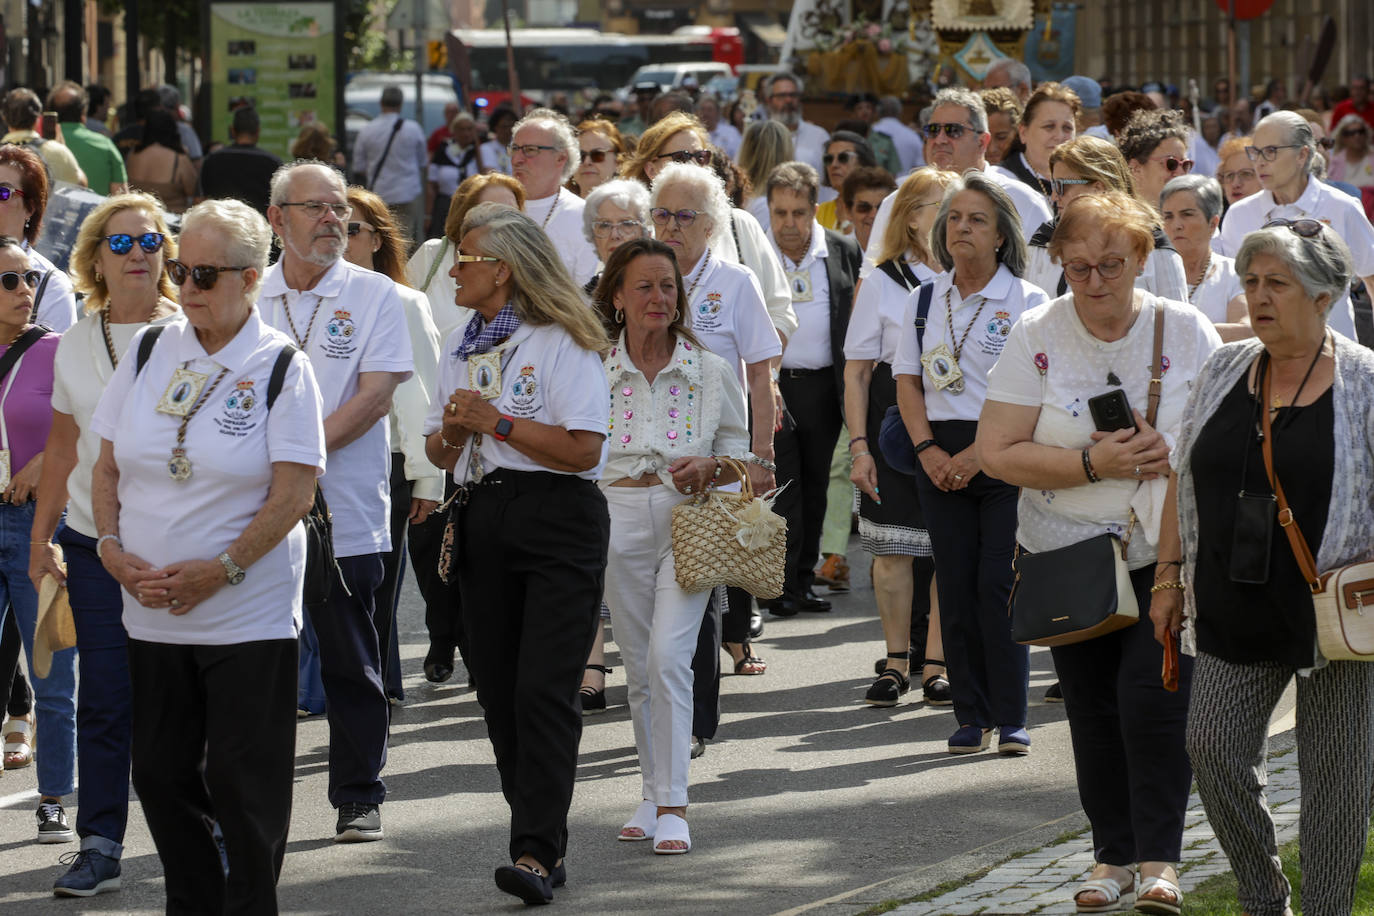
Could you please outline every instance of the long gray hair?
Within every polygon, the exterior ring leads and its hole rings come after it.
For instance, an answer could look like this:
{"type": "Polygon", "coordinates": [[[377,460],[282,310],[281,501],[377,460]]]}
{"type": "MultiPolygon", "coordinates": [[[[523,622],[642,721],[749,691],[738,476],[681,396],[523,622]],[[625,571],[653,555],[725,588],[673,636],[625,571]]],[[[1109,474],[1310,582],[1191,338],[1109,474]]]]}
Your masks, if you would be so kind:
{"type": "Polygon", "coordinates": [[[947,223],[953,197],[966,190],[979,192],[991,200],[996,211],[996,231],[1004,238],[996,253],[997,262],[1005,265],[1018,278],[1023,277],[1027,263],[1027,252],[1019,215],[1011,199],[997,182],[978,169],[969,169],[946,189],[931,235],[932,252],[947,271],[954,267],[954,261],[947,248],[947,223]]]}

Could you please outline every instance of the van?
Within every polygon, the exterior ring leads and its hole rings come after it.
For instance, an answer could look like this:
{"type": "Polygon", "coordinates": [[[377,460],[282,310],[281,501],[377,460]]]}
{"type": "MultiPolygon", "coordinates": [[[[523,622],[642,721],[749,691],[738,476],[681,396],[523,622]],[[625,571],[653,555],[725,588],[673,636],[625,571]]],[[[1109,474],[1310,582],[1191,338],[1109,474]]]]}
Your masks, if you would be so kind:
{"type": "Polygon", "coordinates": [[[727,63],[708,61],[697,61],[693,62],[650,64],[642,66],[634,73],[626,88],[626,95],[633,96],[633,86],[642,81],[658,82],[663,93],[682,88],[684,81],[689,77],[694,79],[698,87],[702,87],[716,77],[733,75],[731,67],[727,63]]]}

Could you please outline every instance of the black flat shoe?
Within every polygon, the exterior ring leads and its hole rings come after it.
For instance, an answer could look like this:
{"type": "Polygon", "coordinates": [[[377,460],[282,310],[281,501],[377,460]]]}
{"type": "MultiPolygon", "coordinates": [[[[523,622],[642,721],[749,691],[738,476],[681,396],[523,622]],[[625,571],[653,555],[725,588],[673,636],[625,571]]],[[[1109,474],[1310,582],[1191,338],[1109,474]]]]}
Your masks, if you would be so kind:
{"type": "Polygon", "coordinates": [[[832,605],[830,601],[819,597],[813,591],[809,590],[794,601],[801,611],[810,612],[827,612],[832,609],[832,605]]]}
{"type": "Polygon", "coordinates": [[[566,868],[564,863],[560,863],[554,867],[550,875],[551,888],[559,888],[566,885],[567,877],[566,868]]]}
{"type": "Polygon", "coordinates": [[[444,683],[452,676],[454,669],[454,646],[444,647],[431,644],[430,648],[425,658],[423,668],[426,680],[432,683],[444,683]]]}
{"type": "Polygon", "coordinates": [[[797,602],[790,599],[780,598],[759,602],[761,607],[766,608],[771,616],[778,617],[795,617],[801,609],[797,602]]]}
{"type": "Polygon", "coordinates": [[[536,872],[531,868],[519,865],[502,865],[495,870],[495,882],[498,888],[504,892],[520,898],[526,905],[542,905],[552,902],[552,885],[550,877],[536,872]]]}

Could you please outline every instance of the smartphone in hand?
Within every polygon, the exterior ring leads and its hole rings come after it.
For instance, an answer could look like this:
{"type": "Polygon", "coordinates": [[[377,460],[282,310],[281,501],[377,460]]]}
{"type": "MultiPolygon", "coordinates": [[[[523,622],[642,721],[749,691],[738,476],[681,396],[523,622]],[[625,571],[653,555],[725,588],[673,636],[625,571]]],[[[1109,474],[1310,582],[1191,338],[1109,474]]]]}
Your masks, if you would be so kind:
{"type": "Polygon", "coordinates": [[[1123,429],[1136,429],[1136,425],[1131,407],[1123,389],[1117,389],[1089,399],[1088,405],[1096,430],[1103,432],[1110,432],[1123,429]]]}

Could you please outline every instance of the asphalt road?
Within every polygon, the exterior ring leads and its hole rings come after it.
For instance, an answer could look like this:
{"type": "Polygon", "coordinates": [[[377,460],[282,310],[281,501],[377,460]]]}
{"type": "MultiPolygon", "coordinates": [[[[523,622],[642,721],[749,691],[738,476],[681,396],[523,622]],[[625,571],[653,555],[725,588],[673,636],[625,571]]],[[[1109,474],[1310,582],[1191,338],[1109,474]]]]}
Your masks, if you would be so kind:
{"type": "MultiPolygon", "coordinates": [[[[1064,708],[1039,701],[1052,679],[1048,650],[1033,650],[1030,722],[1033,750],[1028,758],[951,757],[943,745],[956,726],[951,713],[914,700],[887,711],[862,704],[881,645],[865,556],[854,546],[855,588],[831,612],[770,621],[756,649],[770,664],[765,676],[725,678],[721,732],[692,767],[690,819],[694,849],[686,856],[654,856],[646,843],[617,843],[616,832],[639,802],[639,779],[622,673],[610,644],[609,713],[587,719],[569,828],[568,886],[554,895],[559,913],[856,913],[872,902],[914,894],[1086,825],[1077,802],[1064,708]]],[[[494,889],[491,870],[506,859],[508,817],[475,694],[460,687],[427,685],[420,669],[426,645],[418,596],[409,582],[400,613],[407,703],[394,713],[383,817],[386,839],[370,844],[340,845],[332,841],[334,814],[325,800],[328,725],[322,718],[300,723],[291,834],[278,894],[283,913],[515,913],[524,907],[494,889]]],[[[50,897],[58,855],[78,847],[34,844],[35,774],[31,769],[6,772],[0,782],[0,914],[161,913],[164,901],[159,861],[136,801],[131,806],[121,891],[83,901],[50,897]]]]}

